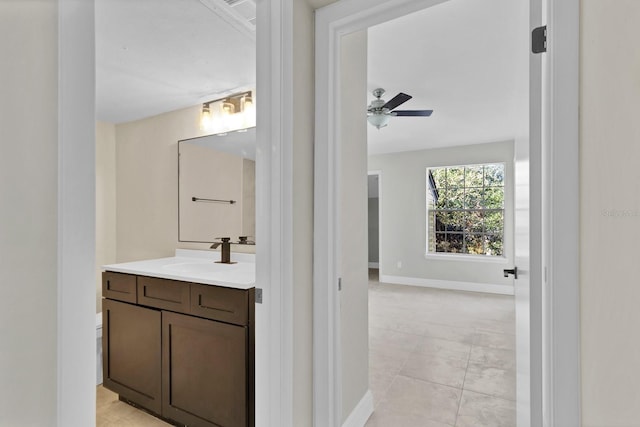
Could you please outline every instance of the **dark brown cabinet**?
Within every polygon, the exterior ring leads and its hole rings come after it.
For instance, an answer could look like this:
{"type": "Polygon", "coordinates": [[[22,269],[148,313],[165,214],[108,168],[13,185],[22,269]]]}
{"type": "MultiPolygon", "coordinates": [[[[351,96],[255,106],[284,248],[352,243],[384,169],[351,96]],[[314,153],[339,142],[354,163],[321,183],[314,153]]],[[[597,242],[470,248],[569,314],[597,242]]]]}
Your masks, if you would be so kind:
{"type": "Polygon", "coordinates": [[[254,420],[254,289],[243,290],[109,272],[103,273],[103,290],[109,286],[118,290],[103,300],[103,362],[104,386],[119,394],[124,399],[180,425],[210,427],[253,427],[254,420]]]}
{"type": "Polygon", "coordinates": [[[131,304],[105,299],[103,305],[103,382],[105,387],[117,393],[122,397],[157,413],[161,412],[161,312],[131,304]]]}
{"type": "Polygon", "coordinates": [[[164,390],[162,410],[164,416],[189,425],[213,427],[217,426],[240,427],[247,426],[248,378],[247,329],[248,328],[164,311],[162,320],[163,326],[163,390],[164,390]]]}

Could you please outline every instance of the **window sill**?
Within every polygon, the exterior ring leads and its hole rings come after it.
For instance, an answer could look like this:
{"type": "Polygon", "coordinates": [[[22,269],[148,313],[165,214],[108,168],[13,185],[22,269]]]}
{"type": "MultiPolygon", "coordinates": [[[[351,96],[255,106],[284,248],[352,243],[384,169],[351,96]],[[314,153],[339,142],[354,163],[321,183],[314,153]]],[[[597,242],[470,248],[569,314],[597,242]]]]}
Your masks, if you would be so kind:
{"type": "Polygon", "coordinates": [[[495,256],[473,255],[458,254],[436,253],[425,253],[425,259],[429,260],[446,261],[471,262],[487,263],[500,264],[507,264],[509,260],[505,257],[495,256]]]}

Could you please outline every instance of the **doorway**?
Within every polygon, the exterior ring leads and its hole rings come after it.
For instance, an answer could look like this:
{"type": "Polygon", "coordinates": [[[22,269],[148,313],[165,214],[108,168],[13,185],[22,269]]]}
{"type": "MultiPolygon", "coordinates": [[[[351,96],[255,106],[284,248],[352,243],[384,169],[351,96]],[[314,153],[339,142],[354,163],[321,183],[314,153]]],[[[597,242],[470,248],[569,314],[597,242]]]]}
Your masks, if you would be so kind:
{"type": "MultiPolygon", "coordinates": [[[[366,426],[427,424],[515,426],[516,415],[515,318],[512,277],[503,277],[503,270],[513,263],[513,182],[513,141],[498,141],[501,135],[526,134],[526,120],[505,119],[517,115],[516,86],[526,84],[526,55],[519,52],[518,29],[527,26],[519,12],[524,2],[487,1],[480,5],[462,0],[447,2],[368,28],[367,101],[372,103],[379,84],[386,89],[382,100],[396,99],[398,91],[413,97],[395,108],[400,111],[433,108],[431,116],[390,117],[386,126],[379,129],[367,125],[368,170],[384,170],[387,193],[381,203],[386,213],[380,229],[383,239],[383,259],[378,282],[369,277],[369,385],[374,401],[374,413],[366,426]],[[482,30],[490,48],[467,42],[482,30]]],[[[349,294],[341,294],[342,305],[353,306],[349,294]]],[[[354,120],[343,107],[342,118],[354,120]]],[[[352,324],[343,324],[343,330],[353,330],[352,324]]],[[[347,230],[342,237],[350,239],[353,235],[347,230]]],[[[352,375],[345,373],[345,381],[352,381],[352,375]]],[[[349,342],[344,351],[353,351],[349,342]]],[[[349,401],[343,401],[347,413],[349,401]]]]}
{"type": "MultiPolygon", "coordinates": [[[[340,275],[340,251],[327,258],[325,249],[335,248],[340,229],[338,208],[333,190],[339,181],[335,166],[340,164],[340,133],[338,129],[343,112],[338,105],[340,98],[340,75],[338,71],[340,37],[405,14],[441,3],[437,1],[415,1],[389,2],[382,0],[366,9],[364,4],[354,1],[343,7],[326,7],[317,14],[317,94],[319,98],[316,125],[316,183],[323,181],[321,194],[316,196],[316,205],[330,208],[316,212],[315,252],[323,255],[315,257],[315,271],[314,294],[319,297],[314,309],[314,330],[316,337],[316,348],[338,348],[332,356],[316,354],[314,377],[322,380],[314,385],[317,397],[315,401],[317,415],[315,421],[319,425],[340,425],[342,420],[340,370],[335,364],[340,361],[340,326],[337,320],[340,306],[340,295],[335,284],[340,275]]],[[[527,253],[532,257],[530,263],[525,260],[522,278],[532,283],[532,289],[527,285],[519,297],[532,298],[524,305],[519,305],[520,318],[533,318],[531,341],[532,349],[519,363],[520,378],[531,378],[531,386],[519,387],[519,425],[540,425],[552,407],[568,415],[569,419],[577,419],[579,413],[573,397],[577,392],[577,370],[569,367],[573,396],[565,387],[562,394],[543,392],[543,379],[550,386],[557,390],[557,381],[547,370],[543,371],[543,363],[554,363],[561,359],[546,344],[543,355],[543,343],[566,331],[572,344],[565,348],[574,362],[577,358],[577,322],[573,318],[564,323],[566,316],[542,331],[542,319],[550,316],[549,311],[556,311],[559,302],[564,303],[573,314],[577,314],[577,268],[572,256],[564,254],[570,263],[570,273],[567,277],[571,291],[562,296],[542,295],[543,249],[553,237],[541,225],[543,215],[548,222],[560,205],[546,205],[540,209],[543,200],[559,200],[553,186],[548,193],[542,191],[543,171],[545,176],[552,170],[567,178],[577,188],[577,169],[572,161],[569,170],[560,171],[559,167],[542,157],[538,143],[528,146],[516,143],[516,185],[522,191],[522,183],[531,181],[531,190],[525,204],[515,206],[519,215],[529,223],[528,207],[532,206],[531,218],[532,236],[523,242],[527,253]],[[561,406],[562,399],[567,399],[569,406],[561,406]],[[559,323],[569,327],[564,331],[559,323]]],[[[526,107],[531,109],[531,139],[537,142],[541,136],[541,112],[543,87],[541,83],[542,60],[531,56],[530,64],[533,101],[526,107]]],[[[552,7],[547,10],[557,26],[559,22],[566,23],[571,34],[577,34],[577,26],[569,16],[577,16],[577,7],[573,5],[562,10],[552,7]]],[[[549,140],[543,140],[547,144],[563,129],[569,128],[572,138],[577,127],[577,117],[570,115],[567,122],[555,121],[550,127],[549,140]]],[[[542,20],[542,1],[533,0],[527,13],[534,25],[542,20]]],[[[561,46],[553,55],[573,76],[577,75],[577,67],[558,58],[568,46],[561,46]]],[[[560,103],[577,105],[576,93],[565,93],[566,97],[560,103]]],[[[565,205],[570,215],[577,219],[577,206],[571,202],[565,205]]],[[[554,262],[563,259],[563,253],[544,251],[554,262]]],[[[574,253],[577,247],[577,233],[571,228],[570,240],[574,253]]],[[[567,78],[554,71],[547,74],[550,79],[560,81],[567,78]]],[[[577,137],[566,141],[575,155],[577,137]]],[[[556,263],[545,259],[544,265],[548,272],[556,263]]],[[[368,409],[359,405],[353,412],[367,413],[368,409]]],[[[558,101],[561,90],[549,95],[558,101]]],[[[528,144],[529,135],[519,135],[528,144]]],[[[543,109],[550,114],[563,114],[543,109]]],[[[528,343],[528,336],[523,336],[528,343]]]]}
{"type": "Polygon", "coordinates": [[[368,183],[367,185],[368,197],[368,265],[369,269],[379,269],[380,257],[379,237],[380,233],[380,224],[381,176],[381,171],[370,171],[368,174],[368,183]]]}

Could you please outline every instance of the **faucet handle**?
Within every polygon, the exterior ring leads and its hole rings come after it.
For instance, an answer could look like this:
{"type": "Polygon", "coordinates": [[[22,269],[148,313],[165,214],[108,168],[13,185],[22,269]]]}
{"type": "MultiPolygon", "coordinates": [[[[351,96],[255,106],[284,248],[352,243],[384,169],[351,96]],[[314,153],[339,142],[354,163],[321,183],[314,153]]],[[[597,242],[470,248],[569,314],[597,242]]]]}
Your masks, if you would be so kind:
{"type": "Polygon", "coordinates": [[[218,239],[224,243],[230,242],[231,240],[231,238],[229,237],[216,237],[216,239],[218,239]]]}
{"type": "Polygon", "coordinates": [[[238,244],[243,244],[254,245],[256,241],[252,241],[248,240],[250,236],[239,236],[238,238],[239,240],[238,244]]]}

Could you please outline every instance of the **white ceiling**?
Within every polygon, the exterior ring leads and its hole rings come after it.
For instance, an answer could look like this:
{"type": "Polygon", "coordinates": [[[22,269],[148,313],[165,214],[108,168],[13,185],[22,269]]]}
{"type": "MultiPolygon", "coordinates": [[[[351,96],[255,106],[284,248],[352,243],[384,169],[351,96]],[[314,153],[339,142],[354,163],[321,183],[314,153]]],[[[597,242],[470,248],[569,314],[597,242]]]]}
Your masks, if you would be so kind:
{"type": "MultiPolygon", "coordinates": [[[[527,28],[518,16],[525,0],[451,0],[428,9],[369,29],[368,88],[384,87],[386,101],[401,91],[415,97],[399,109],[434,109],[431,118],[394,117],[386,128],[378,130],[369,125],[369,154],[498,141],[513,139],[515,134],[514,108],[517,64],[517,46],[516,29],[527,28]]],[[[131,121],[190,106],[255,87],[255,25],[247,21],[255,14],[255,0],[96,0],[96,54],[97,120],[118,123],[131,121]]],[[[312,0],[324,5],[333,0],[312,0]]]]}
{"type": "Polygon", "coordinates": [[[527,46],[518,46],[518,30],[526,32],[527,22],[522,21],[520,10],[528,2],[519,0],[452,0],[369,29],[368,60],[368,89],[383,88],[387,90],[384,99],[389,100],[399,92],[407,93],[414,98],[397,109],[434,109],[432,117],[392,117],[388,126],[379,130],[368,125],[369,153],[373,154],[509,140],[516,136],[515,101],[517,71],[524,69],[517,61],[527,60],[527,46]]]}
{"type": "Polygon", "coordinates": [[[231,8],[222,0],[96,0],[96,87],[98,120],[115,123],[127,122],[194,105],[236,92],[255,87],[255,25],[249,22],[252,12],[255,18],[255,3],[251,0],[240,0],[231,8]]]}

